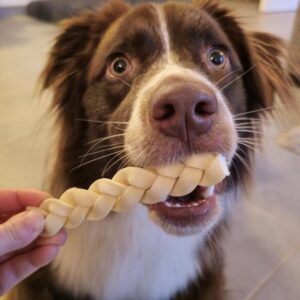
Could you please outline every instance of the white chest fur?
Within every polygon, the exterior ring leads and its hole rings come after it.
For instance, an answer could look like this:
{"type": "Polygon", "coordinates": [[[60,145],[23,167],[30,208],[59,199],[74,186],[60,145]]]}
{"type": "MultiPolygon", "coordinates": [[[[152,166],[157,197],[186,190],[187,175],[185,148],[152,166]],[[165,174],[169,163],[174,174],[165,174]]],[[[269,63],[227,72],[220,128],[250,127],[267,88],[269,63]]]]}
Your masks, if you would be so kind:
{"type": "Polygon", "coordinates": [[[67,244],[61,250],[59,255],[54,264],[56,275],[61,285],[77,294],[88,293],[97,299],[110,300],[139,299],[143,300],[152,299],[165,299],[173,295],[177,290],[185,288],[188,281],[193,278],[200,269],[199,263],[196,251],[202,240],[202,235],[186,237],[178,237],[167,234],[150,220],[146,208],[138,206],[131,213],[119,214],[95,224],[87,222],[77,229],[70,232],[67,244]]]}

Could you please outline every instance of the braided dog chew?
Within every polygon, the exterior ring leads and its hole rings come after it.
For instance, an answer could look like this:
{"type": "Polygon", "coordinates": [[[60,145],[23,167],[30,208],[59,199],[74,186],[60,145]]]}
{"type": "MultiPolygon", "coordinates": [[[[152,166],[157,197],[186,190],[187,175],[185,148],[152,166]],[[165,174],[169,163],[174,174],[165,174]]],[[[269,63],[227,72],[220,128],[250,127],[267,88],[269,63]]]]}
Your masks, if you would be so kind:
{"type": "Polygon", "coordinates": [[[127,211],[138,203],[149,204],[157,203],[165,200],[168,195],[177,197],[186,195],[193,191],[198,185],[208,187],[212,187],[223,180],[229,173],[225,158],[221,155],[215,155],[208,153],[204,153],[199,155],[194,155],[181,163],[148,169],[144,169],[136,167],[127,167],[118,171],[112,179],[103,178],[96,181],[90,186],[88,190],[76,188],[71,188],[65,191],[59,199],[51,198],[47,199],[41,204],[39,208],[28,208],[41,211],[45,216],[45,227],[42,236],[51,236],[56,234],[62,227],[71,228],[76,228],[85,220],[103,220],[111,211],[118,212],[123,212],[127,211]]]}

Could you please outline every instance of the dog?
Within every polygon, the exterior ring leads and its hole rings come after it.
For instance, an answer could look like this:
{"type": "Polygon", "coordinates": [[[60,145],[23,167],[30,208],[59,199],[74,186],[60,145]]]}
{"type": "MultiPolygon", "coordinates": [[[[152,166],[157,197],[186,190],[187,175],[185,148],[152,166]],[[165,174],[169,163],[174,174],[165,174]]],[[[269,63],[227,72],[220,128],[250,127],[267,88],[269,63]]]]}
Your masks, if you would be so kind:
{"type": "Polygon", "coordinates": [[[246,32],[230,11],[214,0],[196,0],[192,2],[145,3],[133,6],[119,0],[109,1],[98,10],[89,11],[64,22],[64,26],[53,47],[43,75],[43,88],[53,90],[53,107],[59,132],[51,192],[57,196],[70,187],[86,188],[100,176],[110,178],[121,168],[127,166],[150,167],[178,162],[195,153],[217,153],[225,156],[230,168],[231,175],[209,192],[201,187],[184,197],[171,197],[156,205],[138,205],[128,213],[118,214],[111,213],[106,219],[97,223],[89,221],[69,232],[67,242],[53,263],[32,276],[17,287],[14,299],[47,300],[93,300],[138,299],[149,300],[172,299],[225,299],[223,268],[223,256],[220,242],[239,190],[245,188],[251,179],[253,142],[260,139],[255,133],[260,115],[270,111],[275,93],[286,103],[292,103],[291,87],[299,76],[297,67],[290,62],[287,45],[277,37],[264,33],[246,32]],[[205,209],[199,209],[202,202],[205,201],[205,209]]]}

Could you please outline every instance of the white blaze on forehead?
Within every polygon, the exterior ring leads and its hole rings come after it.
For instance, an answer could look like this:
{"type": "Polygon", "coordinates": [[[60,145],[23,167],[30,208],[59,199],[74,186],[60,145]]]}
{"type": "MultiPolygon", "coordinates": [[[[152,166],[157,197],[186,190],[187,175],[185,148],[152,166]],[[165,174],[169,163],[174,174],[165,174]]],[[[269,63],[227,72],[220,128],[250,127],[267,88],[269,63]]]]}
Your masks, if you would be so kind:
{"type": "Polygon", "coordinates": [[[190,81],[197,82],[207,85],[218,97],[222,96],[216,87],[204,74],[185,67],[178,64],[172,63],[163,63],[160,67],[159,65],[160,71],[146,82],[140,90],[137,96],[137,100],[136,102],[154,88],[159,87],[165,79],[174,77],[179,78],[186,81],[186,82],[190,81]]]}
{"type": "Polygon", "coordinates": [[[160,30],[165,50],[165,55],[164,55],[166,58],[168,63],[171,63],[172,59],[171,58],[171,53],[170,38],[169,34],[166,20],[163,8],[161,6],[155,5],[156,12],[159,19],[160,26],[160,30]]]}

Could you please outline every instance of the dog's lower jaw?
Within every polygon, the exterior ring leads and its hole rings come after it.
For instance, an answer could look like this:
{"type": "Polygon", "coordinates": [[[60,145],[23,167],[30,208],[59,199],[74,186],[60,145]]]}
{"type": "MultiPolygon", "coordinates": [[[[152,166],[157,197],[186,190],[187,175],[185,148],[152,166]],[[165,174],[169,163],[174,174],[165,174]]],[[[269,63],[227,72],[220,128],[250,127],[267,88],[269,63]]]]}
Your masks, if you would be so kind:
{"type": "MultiPolygon", "coordinates": [[[[207,199],[203,201],[205,207],[202,210],[201,202],[199,206],[203,213],[202,215],[188,216],[184,216],[184,218],[170,218],[166,215],[162,215],[157,211],[151,208],[150,209],[150,214],[151,220],[157,224],[167,233],[172,235],[183,236],[187,236],[194,235],[198,234],[203,235],[207,234],[216,224],[219,221],[220,217],[223,213],[223,207],[220,203],[218,196],[214,196],[209,200],[207,199]]],[[[175,215],[179,213],[175,210],[179,209],[175,207],[170,209],[175,211],[175,215]]],[[[198,208],[196,208],[187,209],[193,211],[198,208]]]]}
{"type": "Polygon", "coordinates": [[[87,223],[75,230],[70,231],[67,244],[63,247],[53,265],[53,270],[59,283],[63,288],[72,291],[76,295],[88,294],[94,299],[169,299],[177,293],[186,289],[191,281],[195,280],[201,272],[201,260],[199,256],[207,232],[186,237],[177,237],[166,233],[149,219],[148,210],[140,205],[128,213],[113,215],[107,219],[96,224],[87,223]]]}

